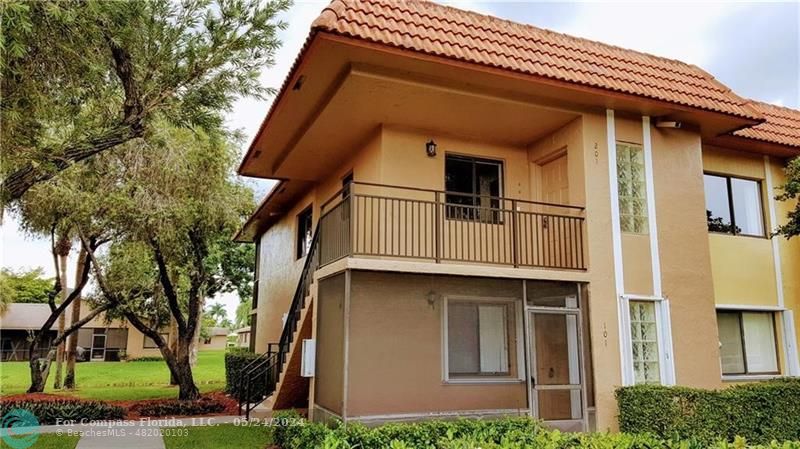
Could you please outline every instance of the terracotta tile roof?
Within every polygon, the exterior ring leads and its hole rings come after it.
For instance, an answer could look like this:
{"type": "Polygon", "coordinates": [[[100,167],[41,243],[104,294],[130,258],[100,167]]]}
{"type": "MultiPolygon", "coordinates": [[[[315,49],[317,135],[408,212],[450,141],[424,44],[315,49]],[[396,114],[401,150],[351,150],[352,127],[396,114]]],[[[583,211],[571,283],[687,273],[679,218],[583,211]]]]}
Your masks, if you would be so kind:
{"type": "Polygon", "coordinates": [[[792,109],[755,101],[751,101],[751,106],[766,118],[765,122],[749,128],[745,128],[734,132],[733,135],[756,140],[800,148],[800,110],[792,109]]]}
{"type": "Polygon", "coordinates": [[[668,102],[753,119],[762,118],[748,105],[748,101],[736,95],[706,72],[693,65],[554,32],[497,18],[424,1],[370,0],[334,0],[313,23],[313,29],[369,41],[395,47],[514,71],[668,102]]]}

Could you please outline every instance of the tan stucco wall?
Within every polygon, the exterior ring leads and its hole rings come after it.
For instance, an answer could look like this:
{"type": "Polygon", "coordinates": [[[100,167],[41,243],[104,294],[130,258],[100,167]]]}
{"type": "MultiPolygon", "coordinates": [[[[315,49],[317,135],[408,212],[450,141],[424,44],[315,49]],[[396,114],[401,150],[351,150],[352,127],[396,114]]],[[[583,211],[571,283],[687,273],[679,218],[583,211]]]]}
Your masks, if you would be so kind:
{"type": "Polygon", "coordinates": [[[527,409],[526,383],[522,381],[498,384],[447,384],[443,383],[442,312],[442,295],[459,295],[521,298],[521,281],[514,281],[390,274],[353,271],[352,275],[350,306],[347,415],[355,417],[382,414],[467,410],[527,409]],[[428,303],[428,294],[433,290],[437,298],[433,304],[428,303]]]}
{"type": "Polygon", "coordinates": [[[677,384],[703,388],[718,387],[721,379],[714,297],[708,241],[702,171],[703,167],[700,138],[696,133],[689,131],[653,128],[651,132],[653,152],[654,180],[663,294],[670,302],[674,358],[677,384]]]}
{"type": "Polygon", "coordinates": [[[131,326],[129,326],[128,329],[127,354],[129,359],[132,359],[142,357],[160,357],[161,355],[159,348],[144,348],[144,334],[143,334],[131,326]]]}
{"type": "Polygon", "coordinates": [[[203,339],[200,340],[200,344],[198,350],[216,350],[225,349],[227,345],[227,335],[216,335],[212,337],[210,343],[206,344],[203,339]]]}
{"type": "Polygon", "coordinates": [[[313,380],[315,404],[339,415],[342,413],[344,385],[344,310],[345,288],[345,273],[319,281],[318,294],[316,304],[316,334],[317,348],[315,376],[313,380]]]}

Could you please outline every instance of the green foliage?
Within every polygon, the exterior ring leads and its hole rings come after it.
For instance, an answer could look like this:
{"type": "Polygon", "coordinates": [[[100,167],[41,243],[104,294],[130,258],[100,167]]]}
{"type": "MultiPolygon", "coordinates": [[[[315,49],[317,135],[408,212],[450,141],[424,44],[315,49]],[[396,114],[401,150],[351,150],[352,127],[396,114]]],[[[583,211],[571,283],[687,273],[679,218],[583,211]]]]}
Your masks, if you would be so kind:
{"type": "Polygon", "coordinates": [[[56,400],[12,401],[0,401],[0,416],[4,416],[8,411],[17,408],[27,410],[34,414],[42,425],[56,424],[57,420],[82,421],[115,420],[124,418],[125,412],[122,407],[114,406],[104,402],[96,401],[64,400],[56,400]]]}
{"type": "Polygon", "coordinates": [[[194,401],[184,401],[171,399],[144,401],[136,404],[131,408],[142,416],[149,417],[178,416],[192,416],[205,415],[215,413],[219,413],[225,410],[225,404],[219,400],[208,397],[203,397],[194,401]]]}
{"type": "Polygon", "coordinates": [[[127,362],[163,362],[163,357],[159,356],[141,356],[143,357],[132,358],[127,360],[127,362]]]}
{"type": "Polygon", "coordinates": [[[252,298],[247,298],[241,302],[237,305],[236,312],[234,327],[238,329],[249,325],[250,315],[251,310],[252,312],[252,298]]]}
{"type": "Polygon", "coordinates": [[[547,429],[531,418],[505,418],[493,420],[460,419],[452,421],[426,421],[417,423],[389,424],[374,428],[368,428],[360,424],[342,424],[337,422],[330,426],[305,421],[295,411],[281,411],[273,416],[275,443],[283,449],[352,449],[533,449],[700,449],[704,448],[725,449],[743,449],[749,447],[777,449],[800,449],[800,442],[766,442],[764,446],[749,446],[746,439],[737,438],[730,443],[718,442],[706,444],[693,437],[681,440],[660,438],[651,434],[603,433],[566,433],[547,429]]]}
{"type": "Polygon", "coordinates": [[[642,385],[617,389],[616,395],[619,406],[619,417],[620,429],[625,432],[637,433],[648,432],[663,438],[694,438],[706,444],[719,440],[732,441],[738,436],[755,443],[766,444],[773,440],[800,440],[800,379],[783,379],[768,382],[739,385],[722,390],[708,390],[680,387],[670,387],[642,385]]]}
{"type": "MultiPolygon", "coordinates": [[[[225,391],[233,397],[238,399],[240,395],[240,383],[242,371],[249,363],[262,355],[250,352],[242,348],[233,348],[225,353],[225,366],[226,384],[225,391]]],[[[253,397],[262,397],[263,389],[267,387],[263,382],[254,384],[250,386],[253,397]]]]}
{"type": "Polygon", "coordinates": [[[4,134],[2,142],[3,164],[3,203],[17,199],[32,185],[50,178],[74,164],[148,133],[155,120],[167,120],[178,127],[199,128],[209,131],[221,128],[224,114],[242,96],[264,97],[273,93],[272,89],[263,87],[259,81],[261,71],[273,65],[275,53],[280,44],[276,34],[287,25],[277,16],[291,5],[290,0],[141,0],[119,1],[89,0],[57,0],[41,1],[7,0],[0,3],[0,22],[4,23],[0,43],[0,89],[3,93],[2,107],[4,134]]]}
{"type": "Polygon", "coordinates": [[[44,277],[44,271],[40,268],[16,272],[7,268],[3,268],[0,272],[0,296],[4,302],[11,303],[47,303],[48,299],[48,293],[52,290],[53,280],[44,277]]]}
{"type": "Polygon", "coordinates": [[[796,236],[800,235],[800,156],[790,161],[785,169],[786,179],[786,183],[780,187],[781,193],[775,197],[779,201],[796,201],[794,210],[790,211],[787,217],[788,222],[778,227],[775,233],[784,235],[787,239],[796,236]]]}

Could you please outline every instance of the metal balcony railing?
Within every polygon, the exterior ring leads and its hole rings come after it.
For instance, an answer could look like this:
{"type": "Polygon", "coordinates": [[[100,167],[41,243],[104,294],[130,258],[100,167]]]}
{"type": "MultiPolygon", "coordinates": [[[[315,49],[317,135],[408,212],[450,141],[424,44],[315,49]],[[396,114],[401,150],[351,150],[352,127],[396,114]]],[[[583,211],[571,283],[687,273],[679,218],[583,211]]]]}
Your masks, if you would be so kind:
{"type": "Polygon", "coordinates": [[[584,251],[584,211],[582,207],[488,196],[359,182],[353,182],[345,186],[323,205],[319,228],[319,264],[323,266],[347,256],[359,256],[429,260],[437,263],[450,262],[578,270],[586,270],[584,251]]]}

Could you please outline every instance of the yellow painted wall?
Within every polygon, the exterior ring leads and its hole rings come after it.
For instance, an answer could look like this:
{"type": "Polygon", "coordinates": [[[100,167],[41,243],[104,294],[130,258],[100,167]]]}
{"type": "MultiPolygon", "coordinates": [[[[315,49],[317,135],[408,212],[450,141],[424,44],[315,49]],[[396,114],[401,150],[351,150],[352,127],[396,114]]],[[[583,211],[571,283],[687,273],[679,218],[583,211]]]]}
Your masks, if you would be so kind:
{"type": "MultiPolygon", "coordinates": [[[[766,238],[709,233],[709,237],[716,304],[722,304],[778,306],[778,302],[775,278],[775,269],[771,241],[766,238]]],[[[764,163],[763,158],[756,155],[707,146],[703,147],[703,169],[707,172],[761,180],[762,206],[768,224],[768,202],[766,189],[764,163]]]]}

